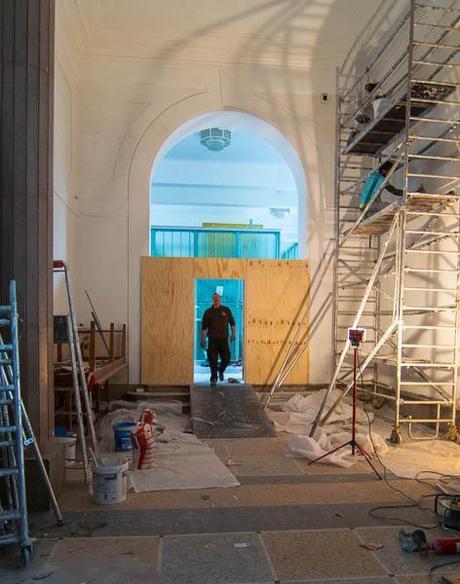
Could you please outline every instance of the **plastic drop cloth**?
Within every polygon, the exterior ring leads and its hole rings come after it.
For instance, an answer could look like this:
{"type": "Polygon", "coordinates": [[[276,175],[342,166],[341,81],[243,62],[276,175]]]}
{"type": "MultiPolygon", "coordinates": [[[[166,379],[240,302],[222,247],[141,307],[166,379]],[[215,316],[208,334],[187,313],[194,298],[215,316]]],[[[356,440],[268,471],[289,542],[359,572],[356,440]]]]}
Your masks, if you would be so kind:
{"type": "Polygon", "coordinates": [[[216,455],[213,449],[209,447],[194,436],[189,434],[187,440],[174,439],[168,442],[162,442],[157,444],[155,456],[154,468],[149,470],[134,470],[129,472],[129,480],[136,493],[155,490],[184,489],[198,489],[202,488],[238,486],[239,482],[216,455]]]}
{"type": "MultiPolygon", "coordinates": [[[[436,478],[436,472],[440,475],[460,476],[460,446],[453,442],[439,440],[426,440],[412,441],[404,430],[403,443],[395,448],[388,445],[385,439],[390,436],[393,424],[394,412],[387,406],[381,409],[375,419],[372,412],[368,412],[369,420],[362,408],[358,406],[357,415],[357,442],[372,456],[375,448],[380,459],[388,471],[401,478],[436,478]],[[369,421],[373,422],[369,432],[369,421]]],[[[351,439],[351,422],[352,410],[351,403],[344,398],[326,424],[317,428],[314,439],[308,436],[325,394],[325,389],[304,397],[299,394],[292,397],[284,406],[282,412],[269,412],[277,430],[295,434],[288,439],[288,447],[293,455],[313,460],[351,439]]],[[[351,447],[346,447],[320,461],[346,468],[351,466],[361,458],[351,457],[351,447]]],[[[337,390],[331,392],[324,410],[325,414],[341,393],[337,390]]],[[[423,438],[428,438],[433,429],[418,426],[418,435],[423,438]]]]}
{"type": "MultiPolygon", "coordinates": [[[[282,412],[269,412],[270,416],[275,423],[275,430],[296,434],[308,434],[315,419],[327,390],[325,389],[312,393],[305,397],[300,394],[297,394],[291,398],[284,404],[282,412]]],[[[352,416],[352,408],[346,399],[342,399],[328,421],[328,425],[350,421],[352,416]]],[[[328,397],[324,411],[324,415],[342,393],[338,390],[333,390],[328,397]]],[[[368,424],[368,418],[362,409],[358,407],[357,416],[357,420],[358,424],[368,424]]],[[[373,414],[369,412],[369,416],[372,422],[373,414]]]]}
{"type": "MultiPolygon", "coordinates": [[[[152,409],[156,411],[158,426],[164,430],[159,437],[155,446],[155,465],[153,469],[145,470],[130,470],[128,474],[130,483],[136,492],[142,492],[159,490],[204,488],[238,486],[239,484],[235,477],[216,455],[213,449],[193,435],[184,431],[190,426],[190,417],[182,415],[182,402],[162,402],[152,401],[130,402],[121,400],[110,404],[110,410],[102,420],[100,430],[101,435],[100,448],[103,457],[112,452],[114,443],[113,425],[119,422],[137,422],[145,409],[152,409]]],[[[120,459],[126,459],[126,453],[117,453],[120,459]]]]}
{"type": "MultiPolygon", "coordinates": [[[[313,460],[350,440],[351,432],[352,406],[346,399],[342,399],[325,425],[317,428],[314,438],[309,436],[310,430],[319,410],[327,390],[323,389],[305,397],[299,394],[295,395],[284,404],[282,412],[269,412],[270,417],[274,420],[276,430],[296,434],[288,439],[288,445],[290,452],[296,456],[313,460]]],[[[373,454],[375,447],[380,454],[388,449],[385,442],[379,434],[373,432],[371,441],[369,434],[369,423],[373,421],[373,412],[366,413],[358,406],[357,413],[357,441],[369,454],[373,454]]],[[[351,447],[346,447],[320,461],[327,464],[333,464],[346,468],[351,466],[357,462],[357,458],[351,455],[351,447]]],[[[328,397],[324,411],[324,415],[342,393],[337,390],[333,390],[328,397]]]]}
{"type": "Polygon", "coordinates": [[[436,478],[436,473],[460,476],[460,446],[454,442],[441,440],[429,440],[406,442],[399,446],[394,448],[389,448],[381,457],[383,462],[388,469],[397,476],[403,478],[419,478],[423,479],[432,478],[436,478]]]}
{"type": "MultiPolygon", "coordinates": [[[[315,438],[309,436],[299,435],[291,436],[287,442],[290,452],[296,456],[313,460],[348,442],[351,437],[351,429],[348,431],[342,431],[337,427],[337,432],[330,434],[320,428],[316,432],[315,438]]],[[[333,464],[345,468],[353,466],[359,459],[351,455],[351,447],[347,446],[317,462],[328,464],[333,464]]],[[[371,455],[374,453],[374,447],[367,432],[362,430],[357,432],[356,437],[358,443],[371,455]]],[[[388,449],[385,442],[379,435],[373,434],[372,438],[379,455],[388,449]]],[[[327,430],[333,430],[334,426],[330,426],[327,430]]]]}

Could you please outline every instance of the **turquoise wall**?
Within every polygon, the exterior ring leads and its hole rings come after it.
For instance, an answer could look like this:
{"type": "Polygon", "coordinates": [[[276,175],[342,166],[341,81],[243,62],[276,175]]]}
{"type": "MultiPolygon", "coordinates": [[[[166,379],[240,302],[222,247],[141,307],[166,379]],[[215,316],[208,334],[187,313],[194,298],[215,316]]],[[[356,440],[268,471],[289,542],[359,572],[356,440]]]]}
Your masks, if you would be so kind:
{"type": "Polygon", "coordinates": [[[201,324],[204,311],[211,306],[212,302],[211,297],[216,291],[220,293],[219,287],[223,287],[222,304],[230,308],[235,319],[237,331],[237,337],[235,342],[230,343],[231,355],[232,361],[242,358],[243,354],[243,339],[244,331],[243,329],[244,317],[243,311],[244,307],[244,284],[243,280],[231,279],[197,279],[195,286],[195,344],[194,355],[195,361],[204,363],[206,356],[205,352],[200,346],[201,324]]]}

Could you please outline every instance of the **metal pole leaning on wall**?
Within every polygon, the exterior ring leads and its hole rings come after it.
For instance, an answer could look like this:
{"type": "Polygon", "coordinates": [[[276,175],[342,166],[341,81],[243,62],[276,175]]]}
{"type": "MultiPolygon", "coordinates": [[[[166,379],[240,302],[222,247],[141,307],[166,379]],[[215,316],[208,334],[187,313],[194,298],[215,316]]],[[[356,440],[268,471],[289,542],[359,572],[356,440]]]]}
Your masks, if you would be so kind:
{"type": "Polygon", "coordinates": [[[67,317],[67,329],[69,344],[69,348],[72,367],[72,375],[74,390],[75,409],[77,418],[77,424],[83,458],[83,462],[85,481],[89,483],[90,474],[88,454],[86,441],[84,420],[81,403],[80,388],[75,351],[75,340],[70,313],[67,317]]]}
{"type": "MultiPolygon", "coordinates": [[[[363,312],[367,303],[370,294],[372,290],[384,258],[398,219],[399,214],[396,214],[392,222],[386,242],[381,249],[371,276],[368,282],[367,286],[351,328],[357,328],[363,312]]],[[[329,385],[315,419],[312,425],[310,433],[310,437],[313,437],[316,430],[321,421],[327,400],[335,385],[341,368],[350,345],[350,341],[348,336],[342,351],[332,379],[329,385]]]]}
{"type": "MultiPolygon", "coordinates": [[[[301,320],[286,354],[264,405],[264,409],[267,409],[274,394],[281,385],[287,376],[282,377],[293,355],[297,341],[307,321],[309,315],[312,302],[310,301],[305,309],[301,320]]],[[[308,300],[311,293],[314,297],[319,289],[323,281],[329,267],[334,257],[334,253],[329,253],[329,248],[323,253],[323,258],[329,256],[325,264],[321,261],[313,277],[305,295],[308,300]],[[318,283],[313,293],[313,288],[316,278],[319,278],[318,283]]],[[[322,309],[321,306],[319,313],[322,309]]],[[[284,341],[287,342],[288,338],[284,341]]],[[[309,344],[311,337],[308,342],[309,344]]]]}
{"type": "Polygon", "coordinates": [[[80,343],[79,340],[78,327],[76,319],[69,270],[65,264],[64,271],[67,288],[68,301],[70,312],[70,319],[74,340],[74,344],[80,377],[83,399],[87,416],[87,421],[94,453],[98,456],[98,446],[94,423],[92,407],[89,396],[81,351],[80,343]]]}
{"type": "Polygon", "coordinates": [[[63,260],[55,260],[53,263],[53,271],[56,273],[64,273],[69,312],[69,325],[72,333],[78,376],[80,381],[79,386],[85,407],[89,435],[92,443],[93,452],[98,460],[99,451],[94,422],[92,407],[89,395],[80,344],[78,328],[76,317],[71,284],[70,273],[68,266],[63,260]]]}
{"type": "Polygon", "coordinates": [[[323,303],[321,307],[311,322],[308,330],[308,334],[305,340],[302,341],[303,344],[299,347],[297,351],[293,356],[291,360],[287,363],[283,373],[282,374],[279,381],[278,388],[282,385],[290,373],[304,353],[308,347],[316,332],[328,311],[332,305],[332,293],[330,293],[323,303]]]}
{"type": "Polygon", "coordinates": [[[276,390],[280,388],[292,370],[305,352],[328,311],[332,305],[332,293],[330,293],[323,303],[319,310],[314,317],[309,325],[307,336],[301,341],[302,345],[298,346],[296,352],[292,354],[290,360],[285,363],[285,367],[278,374],[276,385],[274,385],[265,405],[265,409],[267,408],[276,390]]]}

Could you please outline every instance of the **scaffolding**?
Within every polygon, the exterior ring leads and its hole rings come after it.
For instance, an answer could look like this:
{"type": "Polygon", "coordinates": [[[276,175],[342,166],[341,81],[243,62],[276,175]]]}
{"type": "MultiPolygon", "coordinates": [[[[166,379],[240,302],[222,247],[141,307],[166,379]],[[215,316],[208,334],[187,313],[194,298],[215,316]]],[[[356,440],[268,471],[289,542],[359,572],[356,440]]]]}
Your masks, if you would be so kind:
{"type": "Polygon", "coordinates": [[[437,0],[429,4],[412,0],[405,2],[384,2],[360,41],[353,48],[353,59],[348,58],[337,74],[336,151],[336,250],[334,262],[334,373],[310,435],[328,419],[340,400],[352,388],[352,365],[348,329],[360,327],[367,330],[360,366],[363,390],[369,392],[375,400],[388,399],[394,403],[393,443],[401,442],[401,426],[406,423],[410,438],[420,438],[415,424],[429,424],[434,429],[429,438],[438,437],[443,423],[454,433],[456,396],[458,383],[460,238],[459,137],[460,1],[437,0]],[[364,208],[360,208],[360,195],[366,180],[386,163],[387,174],[364,208]],[[342,390],[334,405],[326,412],[326,401],[334,388],[342,390]],[[388,20],[392,15],[395,25],[388,27],[388,20]]]}

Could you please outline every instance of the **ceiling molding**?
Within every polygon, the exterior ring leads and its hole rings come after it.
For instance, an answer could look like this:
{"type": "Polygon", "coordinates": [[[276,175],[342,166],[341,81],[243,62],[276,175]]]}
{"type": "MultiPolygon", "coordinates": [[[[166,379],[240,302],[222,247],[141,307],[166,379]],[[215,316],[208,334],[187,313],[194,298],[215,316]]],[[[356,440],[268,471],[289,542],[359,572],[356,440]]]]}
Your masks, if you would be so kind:
{"type": "Polygon", "coordinates": [[[249,57],[236,59],[233,55],[216,51],[209,47],[202,47],[190,52],[186,55],[169,56],[167,61],[158,53],[148,54],[135,50],[119,47],[111,52],[106,49],[84,51],[83,57],[88,60],[97,59],[120,60],[158,61],[172,65],[184,65],[189,64],[219,66],[258,66],[269,67],[279,70],[295,70],[299,71],[318,70],[329,70],[334,71],[341,59],[319,59],[302,55],[295,56],[291,55],[288,62],[276,55],[270,55],[266,53],[260,58],[249,57]]]}
{"type": "Polygon", "coordinates": [[[57,11],[57,31],[59,27],[63,27],[63,34],[77,50],[81,50],[89,41],[83,21],[75,1],[66,1],[58,3],[57,11]]]}
{"type": "MultiPolygon", "coordinates": [[[[173,1],[169,9],[160,0],[128,1],[114,0],[113,4],[105,0],[62,0],[78,31],[77,41],[86,58],[146,59],[174,63],[192,63],[261,65],[294,69],[334,69],[343,59],[359,27],[360,18],[352,18],[349,10],[344,9],[340,0],[329,0],[328,4],[320,0],[315,0],[303,9],[285,10],[281,7],[259,5],[253,0],[247,0],[247,6],[221,10],[219,3],[209,4],[207,11],[203,8],[201,20],[195,15],[192,23],[186,19],[183,10],[177,13],[177,22],[172,18],[181,5],[173,1]],[[259,13],[260,18],[255,18],[254,13],[259,13]]],[[[368,0],[363,20],[378,0],[368,0]]]]}

